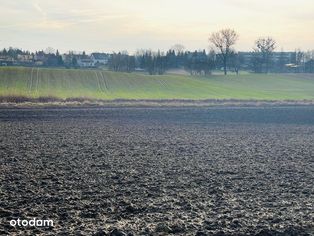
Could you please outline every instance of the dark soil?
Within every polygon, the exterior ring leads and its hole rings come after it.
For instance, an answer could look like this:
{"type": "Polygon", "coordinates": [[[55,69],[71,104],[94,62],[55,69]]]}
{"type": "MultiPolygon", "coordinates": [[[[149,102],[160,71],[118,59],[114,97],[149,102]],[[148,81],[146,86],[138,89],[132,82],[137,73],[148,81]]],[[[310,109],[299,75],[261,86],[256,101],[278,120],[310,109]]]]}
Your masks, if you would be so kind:
{"type": "Polygon", "coordinates": [[[170,108],[46,109],[0,109],[0,220],[0,235],[151,235],[314,235],[314,106],[307,107],[229,108],[170,108]],[[12,219],[32,219],[33,217],[54,220],[54,228],[13,227],[8,223],[12,219]]]}

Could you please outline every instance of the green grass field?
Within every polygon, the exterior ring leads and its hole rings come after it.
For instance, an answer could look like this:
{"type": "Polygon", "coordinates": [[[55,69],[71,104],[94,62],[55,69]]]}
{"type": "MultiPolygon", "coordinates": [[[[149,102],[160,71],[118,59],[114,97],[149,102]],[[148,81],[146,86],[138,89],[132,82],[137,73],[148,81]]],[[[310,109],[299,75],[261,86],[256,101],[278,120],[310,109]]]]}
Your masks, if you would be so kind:
{"type": "Polygon", "coordinates": [[[314,75],[300,74],[249,74],[224,76],[220,75],[214,75],[206,77],[175,75],[151,76],[142,74],[130,73],[121,73],[97,70],[65,69],[31,68],[17,67],[0,67],[0,97],[13,96],[20,96],[32,98],[45,97],[49,96],[63,99],[70,98],[83,98],[109,100],[116,99],[193,99],[197,100],[208,99],[279,100],[314,100],[314,75]]]}

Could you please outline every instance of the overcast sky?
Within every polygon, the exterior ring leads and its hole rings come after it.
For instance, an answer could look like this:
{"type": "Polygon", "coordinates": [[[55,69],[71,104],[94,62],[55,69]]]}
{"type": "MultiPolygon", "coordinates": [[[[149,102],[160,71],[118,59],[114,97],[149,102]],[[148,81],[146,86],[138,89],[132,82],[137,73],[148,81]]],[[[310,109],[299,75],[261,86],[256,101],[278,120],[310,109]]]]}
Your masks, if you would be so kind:
{"type": "Polygon", "coordinates": [[[179,43],[185,45],[187,49],[208,49],[208,37],[211,32],[224,28],[233,28],[239,33],[240,37],[235,49],[240,50],[252,50],[255,39],[261,36],[271,36],[278,41],[278,49],[293,50],[298,47],[304,50],[314,49],[314,0],[308,0],[174,0],[25,0],[0,0],[0,48],[12,46],[30,50],[44,49],[49,46],[64,52],[70,50],[90,52],[95,51],[103,51],[108,52],[122,50],[133,52],[137,49],[146,48],[166,50],[174,44],[179,43]]]}

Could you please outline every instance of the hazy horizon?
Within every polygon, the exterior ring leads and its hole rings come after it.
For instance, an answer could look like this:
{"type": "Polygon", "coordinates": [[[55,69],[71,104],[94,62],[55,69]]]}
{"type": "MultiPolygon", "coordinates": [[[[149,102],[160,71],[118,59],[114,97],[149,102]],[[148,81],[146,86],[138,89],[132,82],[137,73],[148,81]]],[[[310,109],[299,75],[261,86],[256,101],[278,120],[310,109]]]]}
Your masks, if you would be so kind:
{"type": "Polygon", "coordinates": [[[92,1],[74,0],[62,1],[58,0],[46,1],[0,0],[1,23],[0,28],[0,48],[11,46],[33,51],[51,47],[62,52],[70,50],[91,52],[96,51],[102,51],[107,52],[125,50],[132,52],[142,48],[155,50],[159,49],[165,51],[178,42],[185,46],[187,50],[202,49],[208,49],[208,38],[210,33],[223,28],[233,28],[239,33],[240,37],[235,47],[239,51],[252,51],[255,39],[265,36],[270,36],[277,40],[277,51],[281,50],[292,51],[298,48],[305,50],[313,49],[314,33],[311,29],[314,24],[314,2],[310,0],[297,0],[276,1],[266,0],[262,2],[249,0],[224,0],[216,1],[196,0],[192,1],[166,0],[153,1],[137,0],[130,1],[124,0],[111,1],[107,0],[96,0],[92,1]]]}

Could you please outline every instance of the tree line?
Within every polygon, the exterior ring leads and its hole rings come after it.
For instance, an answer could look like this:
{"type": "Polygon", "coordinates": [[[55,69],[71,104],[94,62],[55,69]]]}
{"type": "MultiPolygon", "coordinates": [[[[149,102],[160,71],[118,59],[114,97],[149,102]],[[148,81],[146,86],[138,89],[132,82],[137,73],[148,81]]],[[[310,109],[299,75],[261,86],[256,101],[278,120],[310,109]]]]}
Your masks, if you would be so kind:
{"type": "MultiPolygon", "coordinates": [[[[109,70],[123,72],[144,71],[151,75],[161,75],[170,69],[184,69],[192,75],[208,75],[214,70],[221,70],[225,74],[232,72],[238,73],[240,69],[257,73],[284,73],[291,72],[314,73],[314,51],[305,52],[298,49],[293,52],[275,51],[277,48],[277,42],[271,37],[258,38],[255,42],[252,51],[248,52],[237,52],[234,47],[240,37],[234,29],[224,29],[217,32],[213,32],[208,38],[210,49],[209,51],[201,50],[190,51],[186,50],[184,46],[180,44],[175,45],[165,52],[148,50],[142,49],[131,55],[125,51],[109,54],[107,66],[109,70]]],[[[53,66],[78,67],[77,60],[82,59],[88,60],[88,56],[83,52],[82,56],[71,52],[67,54],[60,55],[58,51],[49,50],[32,53],[18,49],[9,48],[0,51],[0,56],[9,56],[17,61],[20,55],[29,55],[36,59],[45,56],[45,60],[43,66],[53,66]]]]}
{"type": "Polygon", "coordinates": [[[148,50],[140,50],[134,55],[130,55],[126,52],[113,53],[109,60],[108,65],[109,69],[116,71],[126,72],[141,71],[145,71],[152,75],[160,75],[164,74],[166,70],[170,69],[174,69],[183,68],[188,71],[193,75],[202,75],[200,74],[208,75],[215,66],[215,60],[214,56],[206,53],[205,50],[191,52],[187,51],[177,52],[171,49],[164,53],[159,51],[155,52],[148,50]]]}
{"type": "MultiPolygon", "coordinates": [[[[135,55],[131,56],[119,53],[119,57],[125,60],[115,60],[114,55],[111,59],[112,64],[121,63],[127,65],[128,57],[132,57],[132,68],[124,69],[127,67],[121,66],[121,71],[126,71],[130,72],[140,68],[145,70],[150,74],[163,74],[167,69],[182,68],[190,72],[191,75],[208,75],[214,70],[223,70],[225,75],[230,71],[237,73],[241,70],[245,70],[257,73],[270,73],[268,72],[280,73],[293,72],[314,73],[314,55],[313,51],[305,52],[298,49],[294,52],[275,52],[277,45],[276,41],[271,37],[263,37],[256,39],[252,52],[237,52],[233,47],[239,39],[238,33],[232,29],[225,29],[212,33],[208,39],[210,44],[211,49],[208,53],[204,50],[194,51],[184,51],[184,46],[178,44],[173,46],[170,50],[165,53],[159,52],[153,52],[149,50],[139,50],[135,55]]],[[[119,68],[116,64],[114,68],[119,68]]]]}

